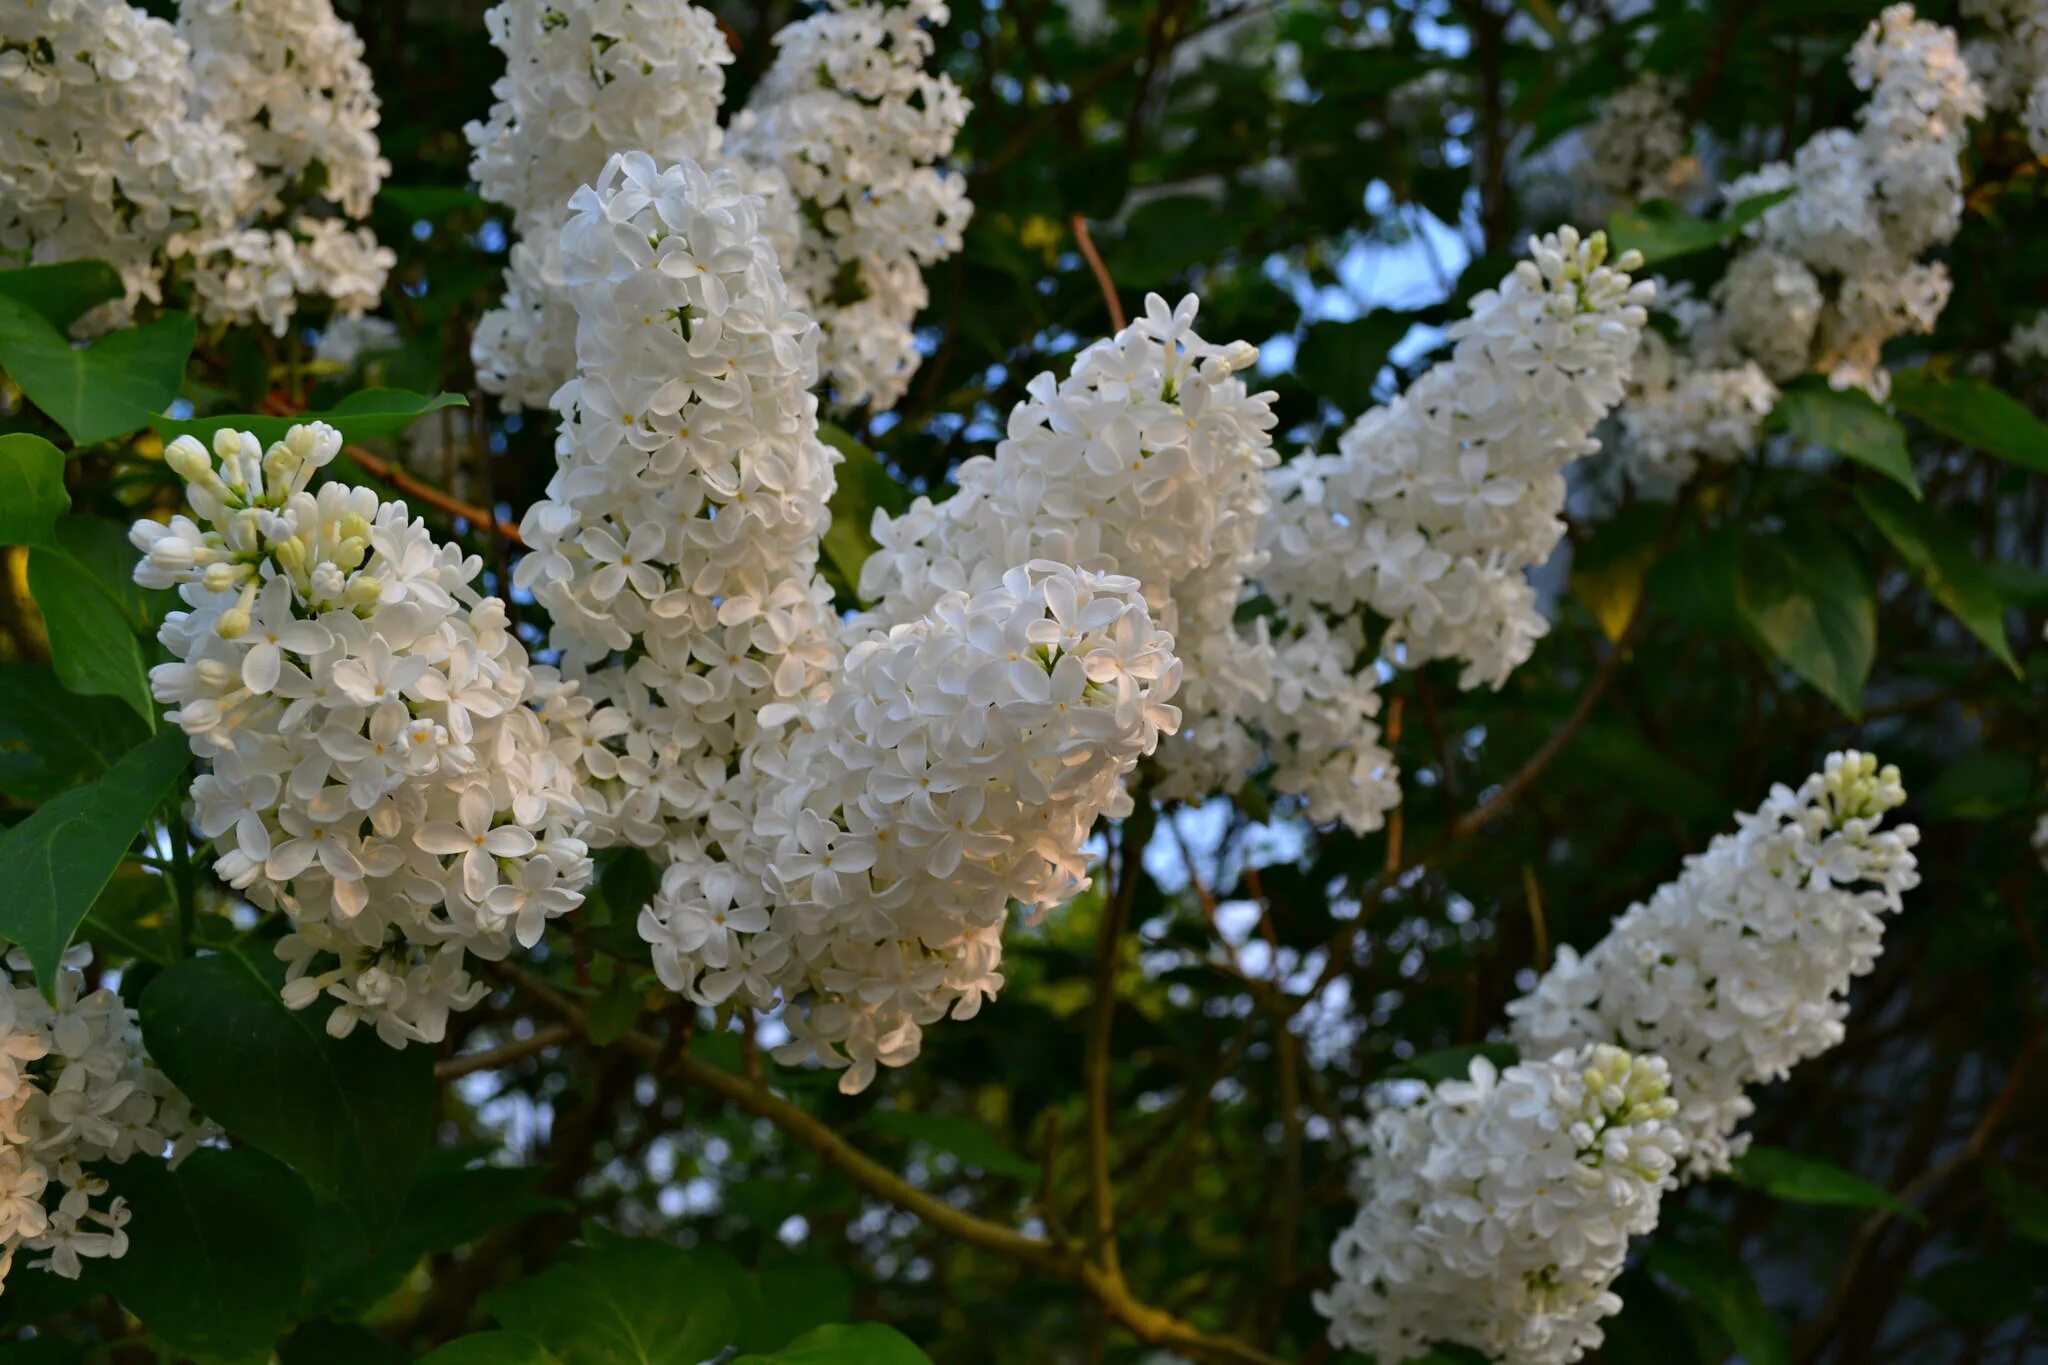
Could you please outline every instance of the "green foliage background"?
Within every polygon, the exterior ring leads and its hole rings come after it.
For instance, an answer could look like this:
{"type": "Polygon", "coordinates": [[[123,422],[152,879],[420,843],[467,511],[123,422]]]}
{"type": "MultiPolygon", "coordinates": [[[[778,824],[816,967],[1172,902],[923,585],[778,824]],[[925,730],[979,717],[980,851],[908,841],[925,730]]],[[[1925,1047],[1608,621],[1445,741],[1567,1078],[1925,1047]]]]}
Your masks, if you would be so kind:
{"type": "MultiPolygon", "coordinates": [[[[170,1173],[138,1162],[114,1175],[135,1208],[132,1254],[71,1284],[17,1267],[0,1302],[0,1360],[371,1362],[701,1361],[737,1345],[747,1361],[1065,1362],[1158,1359],[1076,1282],[896,1210],[690,1068],[761,1080],[922,1192],[998,1226],[1076,1237],[1090,1221],[1086,1142],[1091,1027],[1111,1009],[1105,1088],[1122,1278],[1138,1300],[1284,1360],[1331,1360],[1309,1301],[1349,1213],[1346,1131],[1373,1081],[1460,1067],[1556,944],[1586,945],[1766,791],[1846,744],[1874,749],[1906,773],[1925,877],[1856,995],[1848,1043],[1763,1095],[1741,1176],[1676,1195],[1633,1270],[1603,1360],[1638,1364],[2048,1359],[2048,1086],[2043,1086],[2044,870],[2028,839],[2043,805],[2048,531],[2048,376],[1997,349],[2048,297],[2041,167],[2009,125],[1978,130],[1942,330],[1897,351],[1895,408],[1795,385],[1773,420],[1818,454],[1709,473],[1675,506],[1631,503],[1575,522],[1552,633],[1501,693],[1463,694],[1447,667],[1393,681],[1405,799],[1397,826],[1370,839],[1307,828],[1259,785],[1197,811],[1147,813],[1106,835],[1110,869],[1091,896],[1011,935],[1003,996],[975,1020],[932,1028],[921,1060],[856,1098],[762,1060],[752,1036],[659,994],[629,925],[652,869],[612,856],[591,906],[528,967],[587,1024],[503,1066],[436,1081],[427,1052],[332,1040],[276,1003],[264,928],[233,919],[164,799],[181,747],[158,736],[142,678],[165,601],[129,587],[118,525],[175,500],[151,417],[180,395],[207,415],[346,406],[350,436],[386,454],[428,394],[457,395],[418,421],[475,424],[426,478],[515,520],[552,471],[550,420],[502,415],[473,391],[468,333],[500,288],[503,220],[467,189],[462,121],[483,115],[499,65],[473,3],[343,3],[370,45],[394,173],[374,221],[401,258],[388,305],[406,340],[349,380],[306,364],[310,335],[201,334],[175,313],[72,351],[57,330],[105,289],[90,267],[0,275],[0,358],[14,401],[1,436],[0,813],[5,935],[46,966],[76,930],[119,977],[162,1064],[236,1139],[170,1173]]],[[[1078,33],[1058,3],[959,4],[938,57],[976,104],[959,152],[977,209],[961,255],[929,271],[928,359],[898,412],[841,416],[849,463],[827,558],[850,581],[869,513],[991,446],[1026,382],[1108,328],[1069,223],[1084,215],[1127,308],[1148,291],[1201,294],[1203,334],[1267,345],[1288,448],[1316,445],[1421,369],[1469,294],[1496,281],[1559,187],[1510,173],[1641,69],[1669,73],[1735,169],[1854,116],[1841,57],[1876,8],[1865,0],[1499,6],[1474,0],[1256,5],[1219,54],[1199,43],[1216,20],[1191,0],[1108,4],[1103,30],[1078,33]]],[[[1676,278],[1713,280],[1726,233],[1649,209],[1614,224],[1676,278]]],[[[525,987],[461,1017],[442,1060],[561,1027],[525,987]]],[[[796,5],[718,5],[737,39],[736,106],[796,5]]],[[[445,516],[503,579],[506,542],[445,516]]]]}

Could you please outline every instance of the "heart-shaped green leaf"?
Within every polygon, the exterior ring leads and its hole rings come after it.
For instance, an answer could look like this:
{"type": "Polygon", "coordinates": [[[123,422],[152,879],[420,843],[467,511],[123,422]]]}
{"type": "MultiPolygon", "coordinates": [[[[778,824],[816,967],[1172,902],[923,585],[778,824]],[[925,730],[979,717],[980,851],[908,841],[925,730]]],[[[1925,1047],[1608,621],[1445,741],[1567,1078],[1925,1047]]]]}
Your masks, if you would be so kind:
{"type": "Polygon", "coordinates": [[[32,402],[81,446],[118,437],[145,427],[177,396],[197,332],[192,318],[172,312],[141,326],[113,332],[86,346],[75,346],[38,311],[16,300],[0,295],[0,362],[32,402]]]}
{"type": "Polygon", "coordinates": [[[0,544],[23,545],[51,545],[56,520],[69,510],[70,499],[63,480],[64,455],[51,443],[31,433],[12,433],[0,437],[0,544]]]}

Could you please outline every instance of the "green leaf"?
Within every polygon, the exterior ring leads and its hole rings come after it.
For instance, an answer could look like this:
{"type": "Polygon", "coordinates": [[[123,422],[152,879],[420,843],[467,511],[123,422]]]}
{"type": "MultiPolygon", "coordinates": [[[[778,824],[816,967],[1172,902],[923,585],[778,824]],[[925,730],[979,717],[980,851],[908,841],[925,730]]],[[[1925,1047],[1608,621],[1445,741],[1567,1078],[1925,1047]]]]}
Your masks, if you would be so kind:
{"type": "Polygon", "coordinates": [[[1293,367],[1294,376],[1313,392],[1348,414],[1360,413],[1373,405],[1373,386],[1390,353],[1411,328],[1415,320],[1407,314],[1374,309],[1352,321],[1315,321],[1305,329],[1293,367]]]}
{"type": "Polygon", "coordinates": [[[496,208],[476,192],[457,186],[429,185],[398,185],[386,184],[378,191],[377,204],[380,208],[387,206],[410,218],[433,219],[460,212],[472,211],[482,213],[498,212],[496,208]]]}
{"type": "Polygon", "coordinates": [[[1448,1080],[1466,1080],[1473,1060],[1484,1057],[1498,1069],[1504,1069],[1518,1062],[1518,1053],[1510,1043],[1481,1043],[1456,1045],[1420,1054],[1392,1069],[1389,1074],[1423,1080],[1433,1085],[1448,1080]]]}
{"type": "Polygon", "coordinates": [[[762,1329],[752,1344],[764,1349],[780,1347],[814,1327],[849,1320],[853,1312],[853,1284],[844,1268],[826,1256],[816,1255],[773,1261],[756,1270],[764,1304],[775,1306],[758,1325],[762,1329]]]}
{"type": "Polygon", "coordinates": [[[154,729],[156,714],[136,629],[120,603],[88,568],[65,550],[39,547],[29,552],[28,585],[46,626],[55,676],[69,690],[84,696],[112,696],[126,703],[154,729]]]}
{"type": "Polygon", "coordinates": [[[1991,820],[2026,809],[2032,800],[2033,766],[2024,756],[2005,750],[1976,750],[1966,753],[1943,769],[1925,795],[1927,810],[1930,818],[1977,822],[1991,820]]]}
{"type": "Polygon", "coordinates": [[[0,437],[0,545],[52,545],[55,522],[71,508],[63,477],[64,455],[48,441],[31,433],[12,433],[0,437]]]}
{"type": "Polygon", "coordinates": [[[105,1262],[104,1277],[124,1307],[144,1321],[153,1336],[177,1352],[204,1360],[267,1359],[297,1300],[305,1260],[312,1201],[302,1181],[270,1157],[245,1149],[199,1149],[173,1170],[155,1159],[135,1159],[112,1174],[115,1191],[128,1200],[132,1214],[127,1255],[105,1262]]]}
{"type": "Polygon", "coordinates": [[[1772,206],[1790,197],[1796,190],[1791,187],[1748,198],[1730,207],[1721,218],[1709,220],[1686,215],[1668,201],[1653,200],[1615,211],[1607,226],[1608,239],[1617,254],[1631,249],[1641,253],[1646,265],[1658,265],[1712,248],[1732,239],[1772,206]]]}
{"type": "Polygon", "coordinates": [[[1974,555],[1968,535],[1933,509],[1902,496],[1894,489],[1872,485],[1855,489],[1859,504],[1933,596],[2018,677],[2022,672],[2008,644],[2004,603],[1985,565],[1974,555]]]}
{"type": "Polygon", "coordinates": [[[435,1090],[430,1048],[393,1049],[364,1027],[339,1040],[325,1032],[325,1006],[289,1010],[278,997],[285,970],[261,943],[173,964],[148,985],[139,1004],[143,1034],[158,1065],[198,1107],[229,1133],[293,1166],[323,1198],[342,1201],[366,1228],[388,1227],[413,1184],[431,1138],[435,1090]]]}
{"type": "Polygon", "coordinates": [[[1885,475],[1918,500],[1922,493],[1911,464],[1904,428],[1860,390],[1837,391],[1823,384],[1800,384],[1783,391],[1773,411],[1773,420],[1800,440],[1825,448],[1885,475]]]}
{"type": "Polygon", "coordinates": [[[411,1356],[374,1330],[357,1323],[317,1320],[303,1323],[277,1345],[277,1365],[405,1365],[411,1356]]]}
{"type": "Polygon", "coordinates": [[[469,406],[461,394],[445,393],[429,396],[401,389],[373,388],[352,392],[327,410],[284,417],[246,414],[226,414],[190,419],[175,419],[158,415],[149,419],[166,441],[188,434],[209,445],[215,432],[225,429],[250,433],[266,445],[282,439],[292,426],[319,420],[337,428],[347,441],[355,442],[392,436],[401,432],[422,416],[448,408],[469,406]]]}
{"type": "Polygon", "coordinates": [[[1897,1200],[1887,1190],[1831,1162],[1774,1147],[1753,1146],[1733,1165],[1732,1176],[1738,1182],[1781,1200],[1798,1203],[1891,1210],[1919,1223],[1925,1221],[1918,1213],[1897,1200]]]}
{"type": "Polygon", "coordinates": [[[0,897],[0,936],[24,947],[47,994],[52,987],[62,953],[139,832],[184,771],[190,757],[183,732],[168,729],[123,756],[97,781],[67,790],[0,835],[0,868],[6,869],[9,893],[0,897]]]}
{"type": "Polygon", "coordinates": [[[1990,1169],[1986,1177],[1986,1185],[1993,1202],[2007,1223],[2024,1238],[2048,1245],[2048,1191],[2021,1181],[2003,1166],[1990,1169]]]}
{"type": "Polygon", "coordinates": [[[816,1327],[774,1353],[740,1356],[732,1365],[931,1365],[930,1358],[904,1335],[887,1325],[871,1322],[847,1325],[830,1324],[816,1327]]]}
{"type": "Polygon", "coordinates": [[[1743,619],[1771,652],[1853,718],[1860,714],[1862,692],[1876,654],[1876,606],[1873,586],[1853,547],[1825,525],[1817,523],[1775,534],[1746,536],[1741,546],[1738,597],[1743,619]]]}
{"type": "Polygon", "coordinates": [[[1720,1249],[1670,1241],[1659,1241],[1651,1244],[1645,1262],[1649,1269],[1679,1289],[1719,1327],[1748,1365],[1787,1365],[1791,1355],[1783,1327],[1769,1310],[1748,1270],[1735,1257],[1720,1249]]]}
{"type": "Polygon", "coordinates": [[[560,1365],[560,1359],[531,1337],[521,1333],[509,1331],[489,1331],[458,1338],[420,1358],[416,1365],[560,1365]]]}
{"type": "Polygon", "coordinates": [[[734,1262],[716,1252],[683,1250],[665,1243],[643,1239],[605,1238],[603,1245],[582,1256],[484,1296],[484,1306],[501,1325],[534,1338],[568,1365],[697,1365],[739,1342],[758,1313],[758,1289],[734,1262]]]}
{"type": "Polygon", "coordinates": [[[44,317],[18,301],[0,295],[0,365],[10,373],[30,400],[81,446],[121,436],[149,425],[154,415],[177,397],[197,333],[192,319],[183,313],[168,313],[144,325],[113,332],[84,347],[76,347],[44,317]]]}
{"type": "Polygon", "coordinates": [[[1891,401],[1899,409],[1945,435],[2035,473],[2048,474],[2048,427],[2016,400],[1985,381],[1959,377],[1943,378],[1918,369],[1898,372],[1893,378],[1891,401]]]}
{"type": "Polygon", "coordinates": [[[113,699],[77,696],[65,690],[48,664],[23,662],[0,662],[0,793],[32,805],[44,803],[66,789],[99,776],[151,733],[128,707],[113,699]]]}
{"type": "Polygon", "coordinates": [[[1987,1328],[2025,1316],[2034,1305],[2043,1280],[2027,1249],[2020,1248],[1944,1262],[1910,1284],[1910,1291],[1937,1309],[1944,1317],[1974,1327],[1987,1328]]]}
{"type": "Polygon", "coordinates": [[[55,542],[82,568],[117,607],[133,630],[154,638],[169,613],[184,607],[173,589],[146,589],[134,581],[134,570],[142,555],[128,539],[128,525],[103,517],[78,515],[64,517],[55,526],[55,542]]]}
{"type": "Polygon", "coordinates": [[[874,452],[847,431],[832,423],[820,423],[820,437],[843,456],[836,470],[836,486],[830,501],[831,523],[822,540],[821,550],[849,588],[857,593],[861,567],[877,545],[870,530],[876,509],[899,515],[910,503],[909,493],[889,472],[874,452]]]}
{"type": "Polygon", "coordinates": [[[1003,1144],[983,1127],[967,1117],[879,1108],[868,1117],[867,1126],[873,1130],[907,1138],[956,1157],[964,1165],[994,1174],[1034,1180],[1040,1172],[1035,1164],[1003,1144]]]}
{"type": "Polygon", "coordinates": [[[329,1315],[346,1318],[364,1313],[399,1286],[423,1256],[467,1246],[499,1226],[571,1207],[565,1201],[539,1193],[544,1170],[471,1164],[473,1153],[436,1148],[428,1153],[398,1214],[386,1227],[367,1231],[345,1207],[323,1204],[317,1212],[307,1294],[310,1302],[329,1315]]]}
{"type": "Polygon", "coordinates": [[[94,259],[33,266],[0,272],[0,296],[27,306],[56,329],[67,329],[73,321],[98,304],[124,296],[124,288],[118,272],[108,263],[94,259]]]}
{"type": "Polygon", "coordinates": [[[169,965],[184,954],[176,910],[165,877],[137,863],[125,860],[91,907],[83,935],[96,946],[97,961],[117,960],[122,953],[141,962],[169,965]]]}

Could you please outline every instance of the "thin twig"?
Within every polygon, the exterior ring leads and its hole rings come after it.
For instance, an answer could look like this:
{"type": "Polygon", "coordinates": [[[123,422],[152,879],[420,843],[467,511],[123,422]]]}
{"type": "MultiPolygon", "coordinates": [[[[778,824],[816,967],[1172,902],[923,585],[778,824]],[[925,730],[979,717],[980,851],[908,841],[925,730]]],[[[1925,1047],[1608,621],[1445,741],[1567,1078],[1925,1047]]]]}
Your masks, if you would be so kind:
{"type": "MultiPolygon", "coordinates": [[[[863,1190],[918,1217],[938,1231],[982,1249],[1077,1283],[1106,1313],[1145,1344],[1228,1365],[1282,1365],[1276,1357],[1235,1339],[1210,1335],[1164,1311],[1134,1298],[1119,1278],[1113,1280],[1070,1243],[1032,1236],[966,1211],[915,1185],[852,1146],[823,1122],[765,1088],[639,1031],[628,1031],[615,1043],[649,1061],[661,1072],[719,1096],[744,1111],[768,1121],[863,1190]]],[[[507,962],[491,969],[579,1031],[588,1031],[583,1008],[561,990],[507,962]]]]}
{"type": "Polygon", "coordinates": [[[525,544],[517,526],[511,522],[500,519],[490,510],[465,503],[442,490],[416,477],[394,461],[388,461],[371,454],[360,445],[344,446],[342,453],[373,477],[384,481],[408,496],[523,548],[525,544]]]}
{"type": "Polygon", "coordinates": [[[1076,211],[1069,219],[1080,250],[1094,275],[1105,302],[1113,332],[1120,332],[1126,327],[1126,318],[1112,278],[1092,239],[1084,216],[1076,211]]]}
{"type": "Polygon", "coordinates": [[[565,1024],[554,1024],[537,1029],[530,1036],[514,1040],[493,1048],[459,1055],[437,1062],[434,1068],[435,1080],[442,1081],[504,1066],[557,1045],[574,1036],[574,1030],[565,1024]]]}

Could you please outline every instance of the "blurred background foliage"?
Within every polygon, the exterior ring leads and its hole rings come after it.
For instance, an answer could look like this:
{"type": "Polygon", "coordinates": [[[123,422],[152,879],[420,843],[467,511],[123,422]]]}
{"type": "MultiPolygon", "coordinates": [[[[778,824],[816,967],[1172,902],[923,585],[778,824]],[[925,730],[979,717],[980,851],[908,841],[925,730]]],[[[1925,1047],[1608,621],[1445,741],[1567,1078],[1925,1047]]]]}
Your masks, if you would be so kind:
{"type": "MultiPolygon", "coordinates": [[[[1753,1129],[1766,1157],[1668,1200],[1601,1358],[1622,1364],[2048,1360],[2048,1085],[2043,1084],[2044,870],[2028,840],[2043,801],[2048,472],[1908,423],[1919,480],[1983,569],[2021,667],[2009,670],[1955,620],[1862,510],[1878,475],[1824,455],[1710,471],[1677,504],[1639,503],[1590,476],[1549,586],[1555,629],[1501,693],[1461,693],[1450,665],[1398,676],[1386,690],[1406,797],[1397,823],[1370,838],[1310,828],[1259,790],[1109,829],[1097,892],[1010,937],[1006,990],[974,1020],[931,1030],[921,1060],[848,1099],[823,1075],[766,1067],[767,1079],[872,1156],[955,1207],[1041,1231],[1086,1223],[1084,1064],[1107,896],[1122,896],[1133,931],[1113,940],[1112,1153],[1124,1274],[1142,1299],[1288,1360],[1332,1360],[1309,1300],[1353,1203],[1345,1188],[1351,1126],[1374,1082],[1459,1068],[1558,944],[1586,945],[1766,791],[1853,743],[1904,769],[1926,874],[1856,996],[1848,1043],[1763,1095],[1753,1129]],[[1874,619],[1875,656],[1840,660],[1834,697],[1804,683],[1759,640],[1741,593],[1777,562],[1776,590],[1874,619]]],[[[1315,448],[1431,363],[1465,299],[1509,268],[1522,236],[1582,212],[1569,149],[1604,97],[1646,69],[1674,77],[1721,179],[1854,117],[1842,56],[1876,9],[1868,0],[1303,2],[1215,10],[1194,0],[958,3],[936,58],[975,102],[958,157],[977,205],[962,254],[930,271],[922,370],[896,412],[839,416],[889,473],[842,509],[851,535],[895,486],[938,491],[962,458],[991,448],[1027,382],[1109,328],[1071,224],[1082,214],[1123,299],[1199,293],[1203,335],[1259,343],[1287,449],[1315,448]]],[[[1067,1283],[955,1240],[862,1193],[762,1119],[665,1078],[639,1053],[571,1040],[440,1088],[438,1159],[478,1148],[528,1174],[473,1189],[470,1218],[285,1340],[284,1362],[400,1359],[484,1322],[483,1295],[548,1265],[590,1219],[729,1255],[777,1280],[785,1311],[887,1321],[943,1363],[1157,1359],[1067,1283]]],[[[374,224],[400,258],[387,306],[405,341],[345,376],[306,361],[318,334],[202,336],[184,390],[198,410],[256,411],[281,388],[314,411],[364,384],[472,395],[390,443],[416,477],[516,520],[553,470],[548,416],[499,413],[473,390],[468,334],[499,291],[507,225],[467,187],[464,121],[484,116],[499,65],[474,2],[367,0],[339,6],[367,39],[393,171],[374,224]]],[[[1981,373],[2040,411],[2048,376],[2000,357],[2003,336],[2048,299],[2041,169],[2011,130],[1986,126],[1969,151],[1970,213],[1949,253],[1958,287],[1939,329],[1897,358],[1981,373]]],[[[535,968],[587,1002],[594,1030],[659,1029],[706,1060],[759,1075],[758,1041],[736,1021],[684,1018],[656,991],[628,926],[651,869],[614,856],[575,945],[535,968]]],[[[118,1338],[105,1301],[19,1271],[0,1302],[0,1323],[41,1327],[0,1356],[118,1338]]],[[[173,488],[146,440],[74,459],[73,510],[123,520],[173,488]]],[[[735,37],[735,108],[797,4],[715,5],[735,37]]],[[[537,1025],[510,992],[460,1018],[446,1053],[528,1036],[537,1025]]],[[[0,644],[22,669],[46,650],[14,551],[0,644]]],[[[148,883],[133,910],[103,900],[89,930],[118,965],[122,926],[151,924],[148,883]]],[[[1713,280],[1725,256],[1711,249],[1670,262],[1672,277],[1713,280]]],[[[495,577],[506,546],[462,525],[495,577]]]]}

